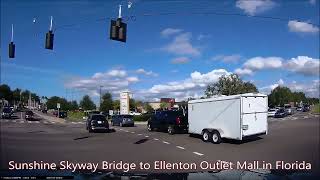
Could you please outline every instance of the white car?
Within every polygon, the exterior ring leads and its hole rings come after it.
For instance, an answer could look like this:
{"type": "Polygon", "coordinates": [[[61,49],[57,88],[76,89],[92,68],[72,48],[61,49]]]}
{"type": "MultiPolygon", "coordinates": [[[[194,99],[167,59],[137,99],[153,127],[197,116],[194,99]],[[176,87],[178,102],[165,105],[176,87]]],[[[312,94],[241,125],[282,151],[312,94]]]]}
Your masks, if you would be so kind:
{"type": "Polygon", "coordinates": [[[274,117],[277,111],[277,109],[273,108],[271,109],[269,109],[268,112],[268,117],[274,117]]]}

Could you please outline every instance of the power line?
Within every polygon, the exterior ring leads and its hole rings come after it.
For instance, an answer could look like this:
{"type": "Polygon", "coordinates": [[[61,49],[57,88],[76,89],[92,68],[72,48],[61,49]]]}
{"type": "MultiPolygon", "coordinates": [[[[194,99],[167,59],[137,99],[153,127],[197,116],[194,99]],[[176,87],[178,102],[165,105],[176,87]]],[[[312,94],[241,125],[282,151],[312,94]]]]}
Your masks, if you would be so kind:
{"type": "MultiPolygon", "coordinates": [[[[167,16],[176,15],[180,16],[201,15],[210,16],[208,15],[227,16],[234,16],[251,18],[262,19],[272,20],[276,20],[284,22],[287,22],[291,20],[295,20],[299,22],[303,22],[305,21],[295,18],[291,18],[277,17],[269,16],[253,15],[249,15],[238,13],[221,12],[211,11],[202,12],[204,11],[195,12],[197,11],[192,12],[188,12],[184,11],[186,12],[155,12],[136,14],[138,15],[123,16],[124,21],[134,21],[139,17],[146,17],[167,16]]],[[[54,30],[54,31],[69,28],[73,28],[71,27],[77,26],[84,23],[91,22],[93,22],[89,20],[86,20],[79,23],[68,24],[57,26],[54,30]]],[[[92,21],[94,22],[98,22],[105,21],[113,19],[112,17],[105,17],[103,18],[99,18],[95,20],[92,21]]],[[[308,22],[308,24],[319,27],[319,24],[313,23],[308,22]]]]}

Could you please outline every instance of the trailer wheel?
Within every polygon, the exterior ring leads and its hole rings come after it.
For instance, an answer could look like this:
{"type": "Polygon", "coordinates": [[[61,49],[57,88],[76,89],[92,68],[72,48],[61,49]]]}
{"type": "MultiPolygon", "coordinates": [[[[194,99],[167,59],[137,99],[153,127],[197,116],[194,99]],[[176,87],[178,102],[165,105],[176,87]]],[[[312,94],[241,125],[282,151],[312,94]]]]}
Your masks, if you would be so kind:
{"type": "Polygon", "coordinates": [[[219,132],[215,130],[215,131],[212,132],[212,136],[211,137],[212,141],[214,144],[218,144],[221,143],[221,137],[219,132]]]}
{"type": "Polygon", "coordinates": [[[205,130],[204,129],[202,136],[203,141],[206,142],[210,141],[211,138],[212,140],[212,135],[209,131],[205,130]]]}

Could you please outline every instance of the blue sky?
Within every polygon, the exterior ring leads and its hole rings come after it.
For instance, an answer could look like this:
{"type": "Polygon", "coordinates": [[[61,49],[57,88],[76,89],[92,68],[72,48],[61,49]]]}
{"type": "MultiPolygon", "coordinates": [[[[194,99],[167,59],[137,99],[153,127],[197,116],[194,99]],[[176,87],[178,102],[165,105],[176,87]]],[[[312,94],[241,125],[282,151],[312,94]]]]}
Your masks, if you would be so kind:
{"type": "Polygon", "coordinates": [[[1,83],[9,84],[13,88],[29,89],[41,95],[50,96],[56,95],[65,97],[69,100],[74,99],[80,99],[84,94],[88,94],[97,101],[100,85],[103,92],[110,91],[117,99],[120,91],[128,89],[133,93],[134,98],[151,101],[163,97],[173,97],[181,100],[190,97],[200,97],[208,84],[215,82],[222,74],[238,73],[245,81],[251,81],[259,88],[260,92],[268,93],[278,85],[288,86],[294,91],[304,91],[308,96],[319,97],[319,0],[285,1],[257,0],[204,1],[168,0],[164,1],[148,0],[132,0],[131,9],[127,8],[128,1],[92,1],[78,0],[63,1],[33,0],[28,1],[18,0],[2,0],[1,5],[1,83]],[[127,43],[116,42],[109,39],[110,18],[116,18],[119,4],[123,5],[123,16],[134,16],[134,18],[123,18],[128,25],[127,43]],[[53,51],[44,49],[44,38],[49,26],[50,15],[54,18],[55,37],[53,51]],[[8,45],[10,41],[11,29],[11,24],[14,24],[14,41],[16,45],[16,59],[8,59],[8,45]],[[203,14],[199,12],[210,12],[247,15],[242,16],[203,14]],[[256,16],[280,17],[282,20],[275,20],[251,17],[256,16]],[[178,14],[165,15],[161,14],[166,12],[178,14]],[[153,16],[146,16],[147,12],[153,16]]]}

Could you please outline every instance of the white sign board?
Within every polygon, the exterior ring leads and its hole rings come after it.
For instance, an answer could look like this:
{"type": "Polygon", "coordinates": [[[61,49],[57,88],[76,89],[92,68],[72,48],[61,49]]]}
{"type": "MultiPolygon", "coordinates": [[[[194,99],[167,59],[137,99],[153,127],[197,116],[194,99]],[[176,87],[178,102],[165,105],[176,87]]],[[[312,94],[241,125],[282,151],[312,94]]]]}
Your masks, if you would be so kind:
{"type": "Polygon", "coordinates": [[[127,91],[123,91],[125,92],[121,92],[120,95],[120,114],[129,114],[129,101],[130,97],[129,96],[129,92],[127,91]]]}
{"type": "Polygon", "coordinates": [[[60,109],[60,103],[57,103],[57,108],[60,109]]]}

